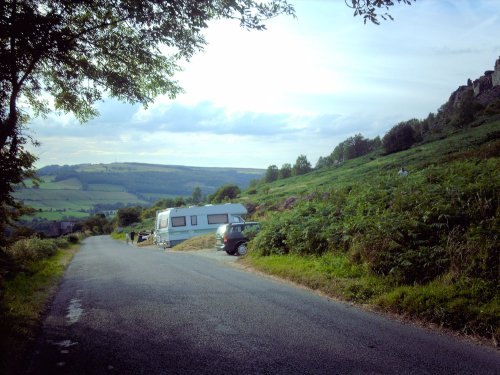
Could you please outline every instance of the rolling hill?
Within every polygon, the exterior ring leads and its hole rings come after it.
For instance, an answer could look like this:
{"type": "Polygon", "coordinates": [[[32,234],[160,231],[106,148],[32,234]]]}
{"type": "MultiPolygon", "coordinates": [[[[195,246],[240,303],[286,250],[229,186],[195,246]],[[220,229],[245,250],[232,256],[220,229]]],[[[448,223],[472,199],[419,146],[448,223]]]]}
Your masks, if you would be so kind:
{"type": "Polygon", "coordinates": [[[39,187],[30,185],[15,192],[15,196],[26,205],[40,210],[35,217],[51,220],[60,220],[64,218],[75,218],[88,216],[90,212],[113,210],[123,206],[132,205],[142,205],[146,206],[162,198],[181,196],[185,197],[190,196],[196,187],[200,187],[204,195],[212,194],[220,186],[230,183],[238,185],[242,189],[246,188],[251,180],[261,178],[265,170],[258,169],[230,168],[211,168],[133,163],[113,163],[111,164],[86,164],[67,166],[52,165],[39,169],[38,174],[42,181],[39,187]]]}

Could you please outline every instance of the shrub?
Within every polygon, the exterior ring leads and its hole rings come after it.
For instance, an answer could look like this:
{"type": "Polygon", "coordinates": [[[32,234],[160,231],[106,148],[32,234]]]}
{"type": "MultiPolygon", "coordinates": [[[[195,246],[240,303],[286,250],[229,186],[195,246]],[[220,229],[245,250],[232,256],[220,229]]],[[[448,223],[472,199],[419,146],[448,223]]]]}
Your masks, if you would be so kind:
{"type": "Polygon", "coordinates": [[[30,262],[54,256],[58,247],[56,241],[51,239],[41,239],[35,237],[19,240],[7,248],[7,252],[17,264],[26,265],[30,262]]]}
{"type": "Polygon", "coordinates": [[[73,234],[71,234],[67,236],[67,239],[69,243],[73,244],[77,244],[80,240],[78,236],[79,235],[73,234]]]}
{"type": "Polygon", "coordinates": [[[57,248],[66,249],[70,247],[71,245],[69,241],[68,241],[66,237],[63,237],[55,239],[55,241],[57,248]]]}
{"type": "Polygon", "coordinates": [[[289,251],[286,240],[286,231],[288,228],[288,219],[286,215],[276,215],[276,214],[263,224],[262,228],[255,238],[249,242],[250,251],[254,251],[261,256],[266,256],[274,254],[279,255],[288,254],[289,251]]]}
{"type": "Polygon", "coordinates": [[[500,268],[497,250],[500,246],[497,230],[499,223],[498,219],[500,178],[496,170],[497,160],[468,160],[447,163],[446,168],[433,166],[402,179],[382,175],[372,179],[370,184],[334,189],[322,194],[308,194],[294,204],[294,209],[273,214],[252,243],[252,249],[262,255],[280,254],[319,255],[329,251],[346,253],[355,264],[366,263],[373,274],[391,277],[396,284],[426,283],[449,272],[456,275],[494,280],[500,268]]]}

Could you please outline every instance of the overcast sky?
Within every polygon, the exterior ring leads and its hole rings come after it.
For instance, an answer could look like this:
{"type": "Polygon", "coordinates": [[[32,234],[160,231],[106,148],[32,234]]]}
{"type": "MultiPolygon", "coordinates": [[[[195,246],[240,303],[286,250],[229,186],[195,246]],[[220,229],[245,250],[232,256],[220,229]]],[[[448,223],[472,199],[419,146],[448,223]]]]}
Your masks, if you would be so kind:
{"type": "Polygon", "coordinates": [[[400,121],[425,117],[439,108],[457,87],[493,68],[495,61],[500,55],[500,0],[419,0],[411,6],[397,5],[389,10],[396,20],[365,26],[361,18],[354,18],[343,0],[289,0],[296,8],[297,19],[283,16],[268,22],[268,30],[262,32],[241,30],[236,23],[225,21],[213,23],[205,33],[209,44],[188,63],[177,77],[186,92],[173,101],[161,96],[148,109],[108,100],[97,104],[101,116],[83,125],[69,115],[34,120],[30,126],[32,136],[41,142],[41,146],[31,150],[40,158],[35,165],[128,162],[200,166],[267,168],[271,164],[293,163],[301,153],[314,165],[319,157],[328,155],[339,142],[359,132],[370,138],[381,135],[400,121]]]}

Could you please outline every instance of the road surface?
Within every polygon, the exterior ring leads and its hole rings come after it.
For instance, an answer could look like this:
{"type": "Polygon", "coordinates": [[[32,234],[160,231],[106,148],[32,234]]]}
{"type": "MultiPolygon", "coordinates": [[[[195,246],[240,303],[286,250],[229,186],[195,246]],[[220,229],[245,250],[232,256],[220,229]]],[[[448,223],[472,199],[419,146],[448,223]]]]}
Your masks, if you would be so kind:
{"type": "Polygon", "coordinates": [[[308,291],[237,269],[229,264],[195,253],[182,253],[133,247],[104,236],[87,238],[70,265],[44,322],[42,331],[28,368],[29,374],[500,374],[500,357],[497,351],[461,341],[451,337],[388,319],[317,295],[308,291]]]}

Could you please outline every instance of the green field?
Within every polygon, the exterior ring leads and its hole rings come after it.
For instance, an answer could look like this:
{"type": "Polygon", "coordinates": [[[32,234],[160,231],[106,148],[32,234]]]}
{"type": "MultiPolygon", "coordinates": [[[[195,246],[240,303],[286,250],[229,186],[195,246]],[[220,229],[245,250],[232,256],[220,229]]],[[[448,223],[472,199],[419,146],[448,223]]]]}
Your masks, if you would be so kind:
{"type": "Polygon", "coordinates": [[[106,184],[89,184],[87,190],[93,191],[110,192],[125,192],[125,191],[124,187],[118,185],[106,184]]]}
{"type": "Polygon", "coordinates": [[[84,164],[72,166],[61,166],[55,165],[41,168],[38,173],[41,180],[38,188],[33,186],[32,181],[26,181],[26,187],[18,189],[13,195],[27,206],[40,210],[33,217],[57,220],[70,217],[77,218],[88,216],[90,212],[112,210],[122,206],[136,205],[147,206],[161,199],[180,197],[190,197],[195,187],[200,187],[205,195],[211,194],[219,187],[227,183],[234,183],[244,189],[252,179],[259,179],[264,174],[264,170],[244,168],[210,168],[132,163],[114,163],[110,164],[84,164]]]}
{"type": "Polygon", "coordinates": [[[54,176],[44,176],[41,183],[39,188],[45,190],[82,190],[82,184],[79,180],[75,178],[71,178],[58,182],[54,182],[54,176]]]}
{"type": "Polygon", "coordinates": [[[124,205],[147,205],[148,202],[137,198],[135,195],[121,191],[87,191],[67,189],[44,189],[40,188],[38,189],[23,189],[16,191],[15,196],[22,201],[25,205],[42,211],[36,213],[34,217],[52,220],[59,220],[70,217],[77,218],[87,217],[96,204],[112,204],[121,203],[124,205]]]}

